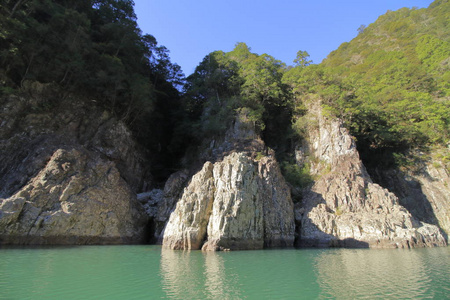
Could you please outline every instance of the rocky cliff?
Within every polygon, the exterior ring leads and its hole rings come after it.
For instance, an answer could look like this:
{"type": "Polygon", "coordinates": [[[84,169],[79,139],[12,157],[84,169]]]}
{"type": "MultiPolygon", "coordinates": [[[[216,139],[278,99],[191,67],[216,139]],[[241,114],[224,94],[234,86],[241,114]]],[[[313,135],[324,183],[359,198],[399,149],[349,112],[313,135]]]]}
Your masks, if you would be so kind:
{"type": "Polygon", "coordinates": [[[286,247],[293,246],[295,229],[293,207],[289,189],[284,180],[274,156],[274,152],[266,149],[264,153],[254,151],[264,149],[263,142],[244,128],[252,127],[248,122],[245,127],[245,117],[239,116],[235,123],[230,129],[221,143],[211,143],[212,149],[208,152],[221,159],[213,163],[209,161],[205,162],[201,170],[194,175],[182,194],[174,210],[171,214],[163,234],[163,246],[172,249],[233,250],[242,249],[261,249],[265,247],[286,247]],[[231,151],[238,148],[242,151],[231,151]]]}
{"type": "Polygon", "coordinates": [[[391,170],[378,170],[376,179],[383,187],[373,182],[361,161],[353,139],[339,120],[325,118],[318,104],[310,107],[306,139],[295,151],[298,165],[309,164],[313,183],[303,190],[300,203],[293,204],[290,189],[281,173],[274,151],[266,147],[248,116],[242,111],[224,135],[204,142],[198,155],[199,168],[179,171],[171,175],[163,188],[135,194],[149,189],[148,163],[126,126],[91,100],[80,101],[63,95],[49,85],[34,84],[27,89],[27,95],[2,97],[0,116],[0,244],[113,244],[147,242],[148,230],[153,233],[155,241],[170,249],[234,250],[293,246],[295,237],[297,246],[395,247],[445,246],[449,230],[449,177],[446,169],[434,162],[424,162],[420,172],[411,173],[391,170]]]}
{"type": "Polygon", "coordinates": [[[297,204],[295,210],[299,236],[298,245],[303,246],[397,247],[416,247],[445,245],[446,241],[439,227],[421,221],[416,218],[401,204],[395,195],[372,181],[361,161],[352,137],[348,133],[339,120],[330,120],[323,116],[319,105],[313,105],[310,109],[310,124],[307,138],[297,151],[298,163],[302,164],[308,161],[311,165],[311,171],[314,178],[314,183],[304,191],[302,202],[297,204]]]}
{"type": "Polygon", "coordinates": [[[9,244],[81,244],[104,243],[130,243],[142,241],[147,218],[141,205],[137,202],[135,192],[148,184],[146,173],[145,161],[126,126],[106,111],[96,106],[94,99],[81,101],[65,95],[52,86],[32,83],[22,96],[6,96],[1,98],[0,157],[0,243],[9,244]]]}
{"type": "Polygon", "coordinates": [[[449,242],[448,237],[450,233],[450,186],[449,163],[442,159],[450,149],[435,149],[429,156],[419,152],[410,154],[415,157],[414,169],[391,169],[387,170],[379,169],[374,170],[373,175],[375,180],[381,185],[394,193],[399,199],[399,203],[405,207],[418,220],[438,226],[442,229],[444,234],[447,238],[447,243],[449,242]]]}

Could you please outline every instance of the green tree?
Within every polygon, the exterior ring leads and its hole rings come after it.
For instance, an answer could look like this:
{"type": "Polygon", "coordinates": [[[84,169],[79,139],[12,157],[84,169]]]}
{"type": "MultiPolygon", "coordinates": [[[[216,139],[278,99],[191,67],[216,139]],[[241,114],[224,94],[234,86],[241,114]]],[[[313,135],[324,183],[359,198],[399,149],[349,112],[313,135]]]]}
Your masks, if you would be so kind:
{"type": "Polygon", "coordinates": [[[297,52],[296,59],[294,60],[295,66],[305,67],[311,64],[313,60],[309,60],[310,55],[309,55],[307,51],[303,51],[301,50],[297,52]]]}

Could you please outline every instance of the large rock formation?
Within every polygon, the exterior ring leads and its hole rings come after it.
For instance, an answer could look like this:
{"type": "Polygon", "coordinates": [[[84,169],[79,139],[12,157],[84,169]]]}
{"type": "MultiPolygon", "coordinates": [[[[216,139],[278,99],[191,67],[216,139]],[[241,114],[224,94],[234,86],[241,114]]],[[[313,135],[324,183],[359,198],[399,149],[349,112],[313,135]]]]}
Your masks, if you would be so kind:
{"type": "Polygon", "coordinates": [[[222,140],[218,139],[209,143],[211,148],[202,156],[218,160],[214,163],[207,161],[199,172],[193,176],[189,184],[184,190],[179,201],[171,215],[164,232],[163,246],[172,249],[233,250],[242,249],[261,249],[265,247],[286,247],[293,246],[295,229],[293,206],[289,189],[281,173],[273,151],[264,148],[264,144],[254,132],[254,127],[242,113],[235,121],[222,140]]]}
{"type": "Polygon", "coordinates": [[[50,85],[42,85],[35,83],[28,88],[27,95],[1,97],[0,158],[0,243],[9,244],[81,244],[104,243],[134,243],[142,240],[147,218],[141,205],[137,202],[135,192],[147,185],[145,162],[143,157],[125,125],[100,108],[92,101],[63,97],[61,92],[50,85]]]}
{"type": "Polygon", "coordinates": [[[295,228],[292,202],[289,189],[283,179],[275,159],[271,156],[264,156],[258,162],[241,152],[227,155],[223,160],[214,164],[206,162],[201,171],[194,175],[190,183],[186,188],[174,211],[171,215],[164,233],[163,246],[172,249],[193,249],[214,250],[261,249],[265,247],[286,247],[293,246],[295,228]]]}
{"type": "Polygon", "coordinates": [[[448,172],[449,163],[442,160],[450,151],[447,147],[447,149],[437,149],[429,155],[423,155],[423,153],[413,153],[415,160],[414,170],[406,169],[401,170],[397,169],[384,170],[378,169],[374,170],[374,179],[397,196],[401,205],[408,209],[415,218],[421,221],[439,226],[444,232],[449,243],[450,227],[450,176],[448,172]],[[417,157],[428,157],[425,159],[417,159],[417,157]]]}
{"type": "Polygon", "coordinates": [[[138,205],[134,194],[122,178],[114,164],[77,149],[67,150],[59,149],[52,156],[46,166],[21,189],[11,197],[4,199],[0,199],[0,242],[6,244],[68,244],[135,243],[141,241],[146,220],[138,205]]]}
{"type": "Polygon", "coordinates": [[[145,190],[149,184],[148,167],[141,150],[135,142],[125,124],[116,119],[111,113],[97,106],[95,100],[84,100],[65,95],[52,85],[43,85],[36,83],[30,84],[26,94],[19,96],[6,96],[0,97],[0,157],[0,197],[10,196],[21,188],[40,170],[45,167],[48,160],[57,149],[64,148],[82,147],[94,153],[98,153],[107,160],[114,161],[122,176],[134,191],[145,190]]]}
{"type": "Polygon", "coordinates": [[[312,174],[315,179],[314,184],[304,192],[302,204],[296,204],[296,220],[299,227],[299,237],[298,244],[302,246],[397,247],[412,247],[446,245],[446,241],[437,226],[427,224],[416,219],[401,205],[395,195],[372,181],[360,159],[353,139],[342,125],[339,120],[330,120],[322,116],[321,110],[316,107],[311,109],[316,118],[315,123],[316,127],[309,127],[307,141],[299,150],[297,157],[310,162],[312,174]]]}

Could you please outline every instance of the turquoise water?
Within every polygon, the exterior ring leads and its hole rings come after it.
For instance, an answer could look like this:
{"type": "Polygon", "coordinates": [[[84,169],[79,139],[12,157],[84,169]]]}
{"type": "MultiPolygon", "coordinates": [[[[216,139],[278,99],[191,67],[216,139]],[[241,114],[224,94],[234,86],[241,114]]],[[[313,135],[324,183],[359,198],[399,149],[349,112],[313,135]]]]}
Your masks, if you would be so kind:
{"type": "Polygon", "coordinates": [[[247,251],[205,253],[198,251],[187,252],[163,250],[158,246],[82,246],[76,247],[32,248],[0,248],[0,299],[450,299],[450,248],[402,250],[337,249],[302,249],[247,251]]]}

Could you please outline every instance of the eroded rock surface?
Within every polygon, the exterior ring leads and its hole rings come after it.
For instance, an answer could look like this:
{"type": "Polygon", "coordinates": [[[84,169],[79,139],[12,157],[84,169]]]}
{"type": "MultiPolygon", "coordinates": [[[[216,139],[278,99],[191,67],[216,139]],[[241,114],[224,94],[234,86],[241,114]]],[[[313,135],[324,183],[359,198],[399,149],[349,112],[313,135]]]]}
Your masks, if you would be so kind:
{"type": "Polygon", "coordinates": [[[299,227],[299,236],[298,244],[302,246],[326,246],[371,247],[406,247],[439,246],[447,244],[439,228],[435,226],[421,222],[412,216],[405,207],[399,204],[398,198],[392,193],[378,185],[373,183],[360,159],[353,140],[339,120],[329,120],[322,116],[320,109],[313,109],[316,116],[318,127],[309,129],[308,143],[304,144],[297,156],[303,158],[308,157],[315,180],[313,185],[304,192],[302,204],[296,204],[296,220],[299,227]]]}
{"type": "Polygon", "coordinates": [[[267,156],[258,161],[241,152],[235,152],[225,157],[222,161],[214,163],[206,162],[201,171],[194,176],[185,190],[174,211],[171,215],[164,233],[163,247],[174,249],[233,250],[244,249],[261,249],[265,246],[270,247],[293,246],[295,226],[293,212],[293,206],[289,190],[281,174],[275,159],[271,156],[267,156]]]}
{"type": "Polygon", "coordinates": [[[443,230],[449,243],[450,227],[450,176],[448,172],[448,168],[443,161],[439,159],[443,152],[448,154],[450,149],[438,149],[430,154],[431,159],[426,160],[416,161],[416,171],[406,170],[375,170],[376,181],[394,193],[399,199],[400,204],[404,206],[417,219],[421,221],[439,226],[443,230]]]}
{"type": "Polygon", "coordinates": [[[137,202],[135,193],[146,188],[149,182],[144,156],[125,125],[101,107],[97,106],[95,100],[74,99],[50,84],[28,83],[28,87],[18,96],[0,96],[0,244],[74,244],[135,243],[143,240],[147,217],[141,204],[137,202]]]}
{"type": "Polygon", "coordinates": [[[142,240],[146,219],[133,192],[121,177],[114,163],[102,159],[98,156],[83,150],[77,149],[66,150],[58,149],[51,157],[46,166],[21,189],[11,197],[4,199],[0,199],[0,244],[109,244],[136,243],[142,240]]]}
{"type": "Polygon", "coordinates": [[[135,142],[125,124],[116,119],[112,114],[96,106],[96,101],[75,99],[70,96],[65,98],[51,87],[47,87],[47,92],[31,90],[27,96],[0,96],[0,197],[9,197],[21,188],[44,167],[49,159],[58,148],[82,148],[101,155],[107,160],[114,161],[121,175],[135,192],[146,189],[149,184],[148,167],[141,150],[135,142]]]}

